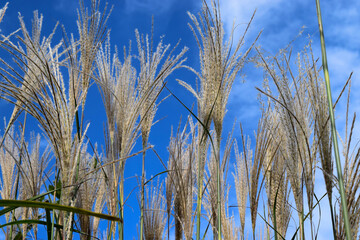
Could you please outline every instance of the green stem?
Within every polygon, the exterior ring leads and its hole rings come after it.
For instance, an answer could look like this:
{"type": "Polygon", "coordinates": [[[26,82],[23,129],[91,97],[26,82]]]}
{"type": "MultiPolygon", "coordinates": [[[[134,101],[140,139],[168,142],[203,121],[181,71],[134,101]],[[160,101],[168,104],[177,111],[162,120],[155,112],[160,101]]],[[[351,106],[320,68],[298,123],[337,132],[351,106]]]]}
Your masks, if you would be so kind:
{"type": "Polygon", "coordinates": [[[218,217],[218,240],[221,240],[222,229],[221,228],[221,175],[220,171],[221,167],[220,156],[220,148],[221,136],[221,132],[220,130],[217,134],[217,160],[216,158],[217,164],[217,199],[218,217]]]}
{"type": "MultiPolygon", "coordinates": [[[[141,209],[140,226],[140,240],[144,239],[143,238],[144,230],[144,205],[145,199],[144,192],[145,174],[145,151],[144,151],[142,157],[143,155],[142,162],[142,169],[141,186],[141,209]]],[[[143,147],[145,150],[146,145],[144,144],[143,143],[143,147]]]]}
{"type": "Polygon", "coordinates": [[[339,152],[335,122],[333,109],[332,106],[333,106],[331,93],[329,71],[328,73],[328,68],[326,52],[324,35],[322,21],[321,13],[320,4],[319,0],[316,0],[316,7],[319,26],[320,37],[322,54],[322,62],[324,75],[325,79],[329,110],[331,126],[332,137],[333,141],[335,158],[337,170],[338,180],[341,199],[341,204],[343,215],[343,219],[345,227],[346,237],[347,240],[351,240],[352,238],[348,213],[346,195],[343,179],[339,152]]]}

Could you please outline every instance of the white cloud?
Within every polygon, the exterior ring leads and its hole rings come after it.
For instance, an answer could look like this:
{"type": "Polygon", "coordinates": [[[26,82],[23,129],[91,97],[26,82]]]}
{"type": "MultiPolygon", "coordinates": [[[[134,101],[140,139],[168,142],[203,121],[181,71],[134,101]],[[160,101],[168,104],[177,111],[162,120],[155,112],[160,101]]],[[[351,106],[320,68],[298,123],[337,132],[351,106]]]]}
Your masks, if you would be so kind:
{"type": "Polygon", "coordinates": [[[264,0],[244,0],[240,1],[236,0],[230,0],[226,1],[223,1],[220,3],[221,7],[222,17],[226,25],[230,25],[230,29],[235,18],[237,23],[241,24],[243,23],[247,23],[251,17],[254,11],[257,10],[256,14],[256,18],[261,18],[272,9],[279,5],[279,4],[285,0],[276,0],[272,1],[264,0]]]}
{"type": "Polygon", "coordinates": [[[250,20],[255,10],[256,10],[255,17],[251,26],[252,31],[250,31],[250,35],[258,34],[259,31],[264,28],[267,21],[261,21],[266,19],[272,9],[273,9],[280,5],[284,0],[275,0],[271,1],[265,0],[240,0],[242,1],[234,0],[229,0],[225,1],[220,1],[221,12],[225,30],[228,33],[230,33],[234,23],[237,28],[235,32],[235,38],[239,38],[242,34],[250,20]]]}

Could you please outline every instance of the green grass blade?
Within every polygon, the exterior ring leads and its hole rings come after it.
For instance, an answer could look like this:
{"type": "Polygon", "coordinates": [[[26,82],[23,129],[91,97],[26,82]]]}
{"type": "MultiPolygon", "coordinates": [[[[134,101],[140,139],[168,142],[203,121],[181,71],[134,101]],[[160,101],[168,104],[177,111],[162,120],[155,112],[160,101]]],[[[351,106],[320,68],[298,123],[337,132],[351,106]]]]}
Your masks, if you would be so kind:
{"type": "MultiPolygon", "coordinates": [[[[5,227],[8,226],[23,224],[35,224],[47,226],[47,222],[46,221],[38,220],[34,220],[30,219],[28,220],[20,220],[7,223],[6,224],[0,225],[0,229],[5,227]]],[[[78,230],[72,228],[71,231],[72,231],[79,234],[86,235],[88,235],[87,234],[78,230]]],[[[59,224],[54,224],[54,228],[55,227],[59,229],[63,229],[63,226],[59,224]]],[[[91,236],[92,238],[99,239],[99,238],[92,236],[91,236]]]]}
{"type": "Polygon", "coordinates": [[[74,207],[66,206],[58,204],[42,202],[25,200],[0,200],[0,206],[21,207],[41,208],[54,210],[54,209],[62,211],[70,212],[96,217],[107,220],[120,222],[122,221],[120,218],[100,213],[98,213],[83,209],[74,207]]]}
{"type": "MultiPolygon", "coordinates": [[[[318,204],[320,207],[320,202],[327,194],[326,192],[320,199],[316,198],[317,200],[316,204],[315,204],[305,216],[303,220],[305,221],[310,215],[312,212],[316,207],[318,204]]],[[[300,229],[300,227],[298,227],[295,232],[292,238],[291,239],[291,240],[295,240],[296,238],[297,233],[300,229]]]]}
{"type": "Polygon", "coordinates": [[[348,213],[346,195],[344,187],[341,164],[340,159],[339,150],[337,138],[337,133],[335,123],[334,113],[333,108],[330,84],[330,80],[327,61],[325,42],[322,21],[321,13],[320,4],[319,0],[316,0],[316,4],[317,16],[319,24],[320,39],[321,43],[322,61],[323,70],[325,79],[327,95],[328,100],[331,129],[333,141],[335,159],[337,171],[339,187],[341,200],[341,205],[343,213],[343,219],[345,227],[346,237],[347,240],[351,240],[352,238],[348,213]]]}
{"type": "MultiPolygon", "coordinates": [[[[60,190],[60,188],[58,188],[47,192],[33,197],[28,199],[27,200],[31,201],[39,199],[43,197],[56,191],[60,190]]],[[[4,208],[4,209],[0,211],[0,216],[1,216],[17,208],[19,206],[10,206],[6,208],[4,208]]]]}
{"type": "Polygon", "coordinates": [[[265,218],[264,216],[263,218],[263,216],[259,214],[260,218],[262,218],[262,219],[265,223],[265,224],[271,228],[273,231],[274,229],[275,234],[279,234],[282,238],[284,240],[286,239],[284,238],[283,238],[281,234],[276,230],[276,228],[271,225],[265,218]]]}
{"type": "Polygon", "coordinates": [[[50,210],[48,209],[46,209],[46,219],[47,233],[48,239],[51,240],[53,239],[52,232],[53,234],[52,224],[50,210]]]}

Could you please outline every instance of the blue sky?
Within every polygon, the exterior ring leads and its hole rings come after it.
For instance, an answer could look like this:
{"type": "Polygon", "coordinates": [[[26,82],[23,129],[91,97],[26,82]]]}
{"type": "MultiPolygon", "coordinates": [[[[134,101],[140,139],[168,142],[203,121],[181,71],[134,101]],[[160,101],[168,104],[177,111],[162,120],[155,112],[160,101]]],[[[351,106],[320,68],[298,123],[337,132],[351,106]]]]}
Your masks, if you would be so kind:
{"type": "MultiPolygon", "coordinates": [[[[249,20],[254,10],[258,9],[246,40],[248,44],[252,42],[261,29],[263,32],[258,42],[267,52],[274,54],[296,37],[301,28],[305,26],[303,35],[294,42],[294,52],[302,50],[303,46],[308,42],[307,35],[313,40],[313,49],[316,57],[320,57],[319,37],[315,6],[315,1],[305,0],[222,0],[220,2],[225,29],[229,32],[234,21],[238,25],[237,30],[240,34],[249,20]]],[[[121,48],[128,45],[129,40],[135,41],[134,29],[138,28],[141,33],[150,33],[151,25],[151,16],[154,16],[155,25],[154,40],[158,40],[160,36],[165,35],[164,42],[174,46],[181,37],[181,43],[179,49],[185,46],[189,47],[187,64],[198,70],[198,53],[196,44],[191,32],[187,25],[189,18],[185,12],[198,13],[201,6],[201,0],[108,0],[109,5],[115,6],[107,24],[111,30],[111,43],[121,48]]],[[[351,110],[359,112],[360,108],[360,99],[357,95],[360,89],[360,1],[354,0],[344,1],[329,0],[321,1],[331,81],[335,97],[350,74],[354,70],[352,86],[351,110]]],[[[7,12],[0,26],[2,34],[7,34],[18,28],[18,12],[24,17],[25,21],[30,27],[33,10],[37,10],[44,15],[43,32],[48,35],[57,21],[64,25],[68,32],[74,32],[76,37],[76,9],[79,3],[75,0],[10,0],[7,12]]],[[[234,120],[241,121],[245,129],[246,134],[253,136],[260,113],[257,101],[257,93],[255,86],[261,87],[263,72],[248,63],[243,72],[246,76],[237,78],[228,102],[228,112],[225,118],[224,134],[232,128],[234,120]]],[[[161,105],[155,119],[163,119],[153,127],[150,136],[150,141],[165,162],[167,160],[167,147],[169,139],[171,125],[177,126],[181,115],[187,116],[186,110],[172,98],[170,98],[161,105]]],[[[103,143],[103,125],[105,114],[102,109],[102,103],[97,88],[93,86],[88,100],[85,118],[90,124],[89,135],[93,142],[103,143]]],[[[194,85],[196,76],[185,70],[178,70],[167,79],[169,88],[190,107],[195,99],[185,90],[176,83],[175,79],[180,79],[194,85]]],[[[132,194],[127,205],[125,215],[134,217],[126,223],[126,235],[128,239],[136,235],[136,225],[139,214],[136,196],[132,194]]],[[[163,170],[161,164],[151,152],[147,157],[147,177],[163,170]]],[[[126,171],[127,178],[140,173],[141,158],[134,158],[127,161],[126,171]]],[[[339,133],[343,134],[345,103],[336,110],[339,133]]],[[[319,239],[325,239],[329,230],[325,211],[321,225],[319,239]]],[[[0,100],[1,117],[8,117],[12,107],[0,100]]],[[[127,193],[138,183],[135,178],[129,178],[127,193]]],[[[321,177],[317,186],[319,192],[324,192],[321,177]]],[[[239,136],[239,132],[236,128],[234,137],[239,136]]],[[[56,37],[61,38],[60,28],[56,37]]],[[[5,1],[1,1],[0,6],[4,5],[5,1]]],[[[358,141],[360,134],[355,135],[358,141]]]]}

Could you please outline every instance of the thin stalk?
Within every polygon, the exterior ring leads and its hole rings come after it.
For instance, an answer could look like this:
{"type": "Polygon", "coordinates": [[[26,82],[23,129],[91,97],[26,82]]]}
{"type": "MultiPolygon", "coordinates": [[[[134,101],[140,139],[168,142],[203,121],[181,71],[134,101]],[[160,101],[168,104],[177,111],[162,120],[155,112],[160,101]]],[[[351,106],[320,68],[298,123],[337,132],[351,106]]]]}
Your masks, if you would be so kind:
{"type": "MultiPolygon", "coordinates": [[[[305,234],[304,223],[305,221],[304,216],[304,212],[302,209],[301,216],[301,234],[300,239],[306,240],[305,239],[305,234]]],[[[311,225],[311,233],[312,231],[312,223],[311,225]]],[[[310,217],[312,216],[311,214],[310,217]]],[[[312,239],[314,239],[313,237],[312,239]]],[[[310,222],[311,224],[311,221],[310,222]]]]}
{"type": "MultiPolygon", "coordinates": [[[[110,130],[110,153],[112,161],[115,161],[114,150],[114,137],[113,130],[110,130]]],[[[119,181],[115,180],[114,192],[115,196],[114,197],[118,202],[119,195],[120,193],[120,199],[122,194],[121,191],[124,188],[121,186],[122,182],[120,182],[120,186],[118,189],[118,182],[119,181]],[[120,187],[120,191],[119,189],[120,187]]],[[[116,228],[116,223],[112,222],[110,224],[110,230],[108,235],[108,239],[110,240],[112,234],[114,238],[115,236],[115,230],[112,229],[116,228]]],[[[122,219],[122,221],[117,224],[119,237],[121,239],[122,234],[121,230],[123,229],[123,227],[119,225],[123,225],[123,218],[119,217],[122,219]]],[[[120,214],[121,209],[118,209],[118,203],[117,201],[115,204],[114,214],[115,216],[118,212],[120,217],[120,214]]],[[[113,170],[113,179],[117,179],[116,169],[114,167],[113,170]]]]}
{"type": "MultiPolygon", "coordinates": [[[[140,240],[144,239],[143,238],[144,226],[144,204],[145,200],[144,191],[145,173],[145,152],[143,152],[142,157],[142,169],[141,186],[141,209],[140,226],[140,240]]],[[[145,144],[143,144],[143,148],[145,149],[145,144]]]]}
{"type": "MultiPolygon", "coordinates": [[[[55,213],[53,210],[51,221],[51,227],[50,225],[51,229],[51,238],[49,239],[53,240],[54,238],[55,221],[55,213]]],[[[54,191],[54,201],[55,199],[56,191],[55,193],[54,191]]]]}
{"type": "Polygon", "coordinates": [[[223,239],[221,237],[222,232],[221,227],[221,176],[220,171],[221,167],[220,156],[220,148],[221,134],[221,130],[219,134],[217,137],[217,154],[216,152],[217,158],[217,199],[218,221],[218,240],[219,240],[223,239]]]}
{"type": "Polygon", "coordinates": [[[334,146],[334,152],[337,170],[338,180],[341,199],[341,203],[343,214],[343,219],[345,227],[346,237],[347,240],[351,240],[352,238],[348,213],[347,204],[347,199],[344,187],[339,151],[337,137],[337,133],[335,123],[334,114],[332,106],[333,106],[331,93],[329,71],[328,73],[328,68],[325,43],[322,21],[321,13],[320,4],[319,0],[316,0],[316,4],[317,16],[319,25],[320,39],[321,43],[322,59],[322,63],[325,80],[329,109],[330,120],[331,126],[332,138],[334,146]]]}
{"type": "Polygon", "coordinates": [[[203,182],[203,170],[202,172],[203,166],[202,167],[204,160],[202,156],[205,154],[207,134],[206,136],[205,134],[205,132],[200,141],[199,148],[198,152],[199,150],[198,159],[199,159],[198,164],[198,187],[197,206],[197,217],[196,230],[196,240],[200,240],[201,218],[201,208],[202,202],[203,188],[202,190],[203,182]]]}
{"type": "Polygon", "coordinates": [[[122,222],[118,223],[119,233],[119,239],[122,240],[124,239],[124,221],[123,223],[124,217],[123,207],[124,205],[124,196],[123,198],[124,190],[124,183],[123,174],[122,174],[120,182],[120,194],[119,199],[120,197],[119,210],[119,218],[122,219],[122,222]]]}

